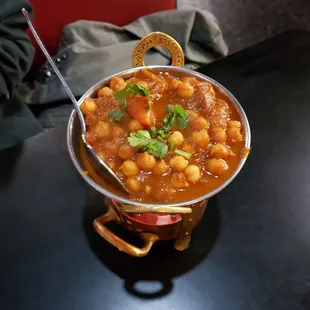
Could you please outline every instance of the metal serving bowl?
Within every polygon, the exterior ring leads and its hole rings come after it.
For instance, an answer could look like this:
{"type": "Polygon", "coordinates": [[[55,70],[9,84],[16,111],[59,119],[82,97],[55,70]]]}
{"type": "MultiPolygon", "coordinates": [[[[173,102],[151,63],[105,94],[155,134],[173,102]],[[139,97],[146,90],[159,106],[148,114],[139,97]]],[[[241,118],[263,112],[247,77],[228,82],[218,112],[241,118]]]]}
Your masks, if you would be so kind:
{"type": "MultiPolygon", "coordinates": [[[[176,239],[175,244],[175,248],[179,250],[184,250],[189,244],[191,231],[198,222],[205,211],[207,200],[228,186],[238,174],[245,163],[246,158],[242,158],[233,174],[227,180],[214,190],[194,199],[188,201],[170,204],[147,204],[130,200],[121,194],[111,190],[108,186],[104,186],[90,175],[85,173],[87,169],[81,157],[80,124],[75,112],[72,112],[69,121],[67,131],[67,143],[70,156],[77,170],[88,184],[109,199],[105,200],[109,207],[108,213],[98,218],[94,222],[94,227],[99,234],[110,243],[127,253],[134,256],[146,256],[155,241],[159,240],[176,239]],[[141,248],[136,247],[119,238],[106,228],[104,224],[110,221],[115,221],[122,224],[128,230],[140,235],[145,242],[145,246],[141,248]],[[181,214],[185,212],[180,211],[182,207],[190,207],[193,212],[181,214]],[[172,218],[167,221],[163,220],[157,222],[156,219],[162,219],[167,216],[172,218]],[[149,214],[140,212],[147,212],[149,209],[149,214]],[[174,208],[175,212],[170,212],[174,208]],[[126,212],[122,211],[126,208],[126,212]],[[134,211],[138,213],[131,213],[134,211]]],[[[168,71],[171,73],[181,73],[187,76],[195,77],[200,80],[209,82],[226,95],[239,115],[244,128],[245,148],[250,148],[251,142],[251,138],[250,127],[245,112],[236,98],[224,87],[219,83],[212,79],[204,75],[194,71],[182,68],[184,61],[183,53],[181,48],[175,40],[163,33],[151,33],[140,41],[135,48],[133,56],[133,62],[134,66],[139,65],[138,67],[117,73],[103,79],[89,89],[80,99],[78,103],[81,105],[85,98],[95,97],[98,89],[109,84],[110,80],[115,76],[119,76],[125,79],[132,77],[135,72],[144,68],[168,71]],[[145,52],[149,49],[158,45],[163,46],[170,50],[174,64],[179,66],[151,66],[145,67],[143,60],[145,52]]]]}

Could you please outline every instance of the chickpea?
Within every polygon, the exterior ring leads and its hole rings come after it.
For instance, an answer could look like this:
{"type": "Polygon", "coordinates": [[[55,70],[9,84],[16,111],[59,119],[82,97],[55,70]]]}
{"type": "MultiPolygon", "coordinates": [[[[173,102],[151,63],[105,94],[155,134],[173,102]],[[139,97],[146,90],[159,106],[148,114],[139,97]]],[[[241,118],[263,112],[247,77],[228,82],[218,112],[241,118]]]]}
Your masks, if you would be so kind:
{"type": "Polygon", "coordinates": [[[128,79],[127,82],[136,84],[139,80],[137,77],[132,77],[128,79]]]}
{"type": "Polygon", "coordinates": [[[185,111],[189,113],[188,119],[189,117],[189,120],[195,119],[195,118],[199,117],[199,114],[196,112],[192,110],[187,110],[185,111]]]}
{"type": "Polygon", "coordinates": [[[156,175],[162,175],[167,172],[169,171],[169,167],[163,159],[160,160],[160,161],[156,163],[153,169],[153,173],[156,175]]]}
{"type": "Polygon", "coordinates": [[[198,83],[197,79],[194,77],[183,77],[182,76],[181,81],[189,83],[189,84],[194,85],[198,83]]]}
{"type": "Polygon", "coordinates": [[[217,116],[221,116],[223,118],[227,117],[227,109],[225,107],[217,105],[215,105],[215,107],[213,109],[212,114],[217,116]]]}
{"type": "Polygon", "coordinates": [[[207,163],[207,168],[210,173],[217,176],[223,175],[226,171],[227,169],[228,171],[228,166],[225,160],[221,159],[217,159],[213,158],[214,159],[209,159],[207,163]]]}
{"type": "Polygon", "coordinates": [[[152,187],[148,185],[146,185],[145,188],[145,192],[147,195],[151,195],[152,189],[152,187]]]}
{"type": "Polygon", "coordinates": [[[229,110],[229,106],[228,104],[225,100],[221,99],[216,99],[216,106],[219,107],[220,107],[227,112],[229,110]]]}
{"type": "Polygon", "coordinates": [[[147,81],[140,80],[136,83],[145,88],[149,88],[147,87],[149,86],[147,81]]]}
{"type": "Polygon", "coordinates": [[[201,147],[204,148],[208,147],[208,146],[210,142],[210,138],[208,133],[207,130],[204,129],[197,132],[193,132],[192,135],[193,141],[201,147]]]}
{"type": "Polygon", "coordinates": [[[179,146],[183,144],[184,140],[184,138],[181,132],[177,131],[175,131],[169,136],[168,141],[169,145],[173,140],[174,142],[174,146],[178,147],[179,146]]]}
{"type": "Polygon", "coordinates": [[[193,86],[186,82],[182,82],[184,83],[179,84],[177,89],[177,93],[181,98],[186,99],[190,99],[192,96],[194,92],[194,90],[193,86]]]}
{"type": "Polygon", "coordinates": [[[173,188],[178,189],[183,189],[188,187],[189,185],[184,174],[182,173],[176,173],[178,174],[174,174],[171,179],[171,184],[173,188]]]}
{"type": "Polygon", "coordinates": [[[190,119],[190,125],[193,130],[197,130],[208,129],[209,127],[209,123],[206,119],[201,116],[197,116],[190,119]]]}
{"type": "Polygon", "coordinates": [[[104,97],[111,96],[113,94],[113,90],[111,88],[107,87],[104,87],[98,90],[98,97],[104,97]]]}
{"type": "Polygon", "coordinates": [[[240,129],[241,129],[241,123],[238,121],[229,121],[228,123],[228,127],[234,127],[240,129]]]}
{"type": "Polygon", "coordinates": [[[156,75],[149,71],[145,69],[144,69],[140,71],[141,75],[147,79],[152,80],[156,80],[156,75]]]}
{"type": "Polygon", "coordinates": [[[113,141],[103,141],[105,142],[101,143],[101,146],[108,158],[116,155],[119,147],[120,142],[117,140],[113,141]]]}
{"type": "Polygon", "coordinates": [[[188,153],[189,153],[193,154],[195,151],[193,145],[192,145],[188,143],[184,143],[182,146],[182,150],[188,153]]]}
{"type": "Polygon", "coordinates": [[[137,150],[128,144],[126,143],[121,146],[118,152],[118,156],[122,159],[124,160],[128,159],[132,157],[136,154],[137,150]]]}
{"type": "Polygon", "coordinates": [[[124,135],[124,130],[122,128],[118,126],[114,126],[112,129],[112,132],[113,136],[118,137],[120,137],[124,135]]]}
{"type": "Polygon", "coordinates": [[[194,130],[208,129],[209,127],[209,122],[202,117],[197,113],[195,111],[189,110],[187,110],[185,111],[189,113],[188,120],[189,118],[191,128],[194,130]]]}
{"type": "Polygon", "coordinates": [[[120,168],[120,169],[125,176],[127,177],[131,177],[137,175],[139,173],[139,169],[137,165],[134,161],[130,160],[126,160],[122,165],[120,168]]]}
{"type": "Polygon", "coordinates": [[[179,172],[183,171],[187,166],[188,164],[188,160],[187,160],[183,157],[179,155],[175,155],[177,156],[172,157],[169,162],[169,165],[172,170],[179,172]]]}
{"type": "Polygon", "coordinates": [[[125,88],[125,87],[127,83],[120,77],[113,77],[110,82],[110,87],[112,90],[117,92],[120,91],[125,88]]]}
{"type": "Polygon", "coordinates": [[[109,123],[103,121],[99,121],[95,127],[95,131],[97,135],[98,136],[102,138],[107,137],[110,135],[110,127],[109,123]]]}
{"type": "Polygon", "coordinates": [[[141,185],[140,181],[134,178],[128,178],[125,182],[125,184],[128,190],[134,192],[138,192],[140,190],[141,186],[141,185]]]}
{"type": "Polygon", "coordinates": [[[146,152],[138,154],[136,161],[138,166],[144,170],[148,171],[152,170],[156,163],[156,160],[154,156],[146,152]]]}
{"type": "Polygon", "coordinates": [[[234,143],[235,142],[239,142],[243,140],[242,134],[240,133],[240,129],[236,127],[231,127],[227,128],[227,134],[230,141],[234,143]]]}
{"type": "Polygon", "coordinates": [[[227,125],[227,119],[222,117],[223,116],[219,116],[218,115],[214,116],[211,116],[209,120],[210,120],[210,123],[211,127],[217,128],[221,128],[226,129],[227,125]]]}
{"type": "Polygon", "coordinates": [[[228,149],[222,144],[215,144],[217,145],[213,145],[210,152],[210,156],[216,158],[222,158],[222,159],[226,158],[229,154],[230,153],[228,149]]]}
{"type": "Polygon", "coordinates": [[[175,91],[182,82],[181,81],[177,79],[173,79],[169,84],[169,85],[168,89],[172,91],[175,91]]]}
{"type": "Polygon", "coordinates": [[[128,128],[130,132],[135,132],[141,130],[143,130],[143,125],[138,121],[134,119],[130,120],[130,121],[128,125],[128,128]]]}
{"type": "Polygon", "coordinates": [[[195,165],[189,165],[185,170],[184,172],[186,177],[189,182],[193,183],[197,181],[201,178],[200,171],[199,167],[195,165]]]}
{"type": "Polygon", "coordinates": [[[169,200],[175,193],[175,190],[172,188],[166,188],[158,186],[152,189],[152,195],[156,200],[161,201],[169,200]]]}
{"type": "Polygon", "coordinates": [[[227,139],[225,130],[222,128],[216,127],[212,127],[210,130],[210,136],[213,141],[218,142],[225,142],[227,139]]]}
{"type": "Polygon", "coordinates": [[[85,98],[81,106],[82,113],[85,115],[91,112],[94,112],[97,108],[97,106],[95,100],[91,98],[85,98]]]}

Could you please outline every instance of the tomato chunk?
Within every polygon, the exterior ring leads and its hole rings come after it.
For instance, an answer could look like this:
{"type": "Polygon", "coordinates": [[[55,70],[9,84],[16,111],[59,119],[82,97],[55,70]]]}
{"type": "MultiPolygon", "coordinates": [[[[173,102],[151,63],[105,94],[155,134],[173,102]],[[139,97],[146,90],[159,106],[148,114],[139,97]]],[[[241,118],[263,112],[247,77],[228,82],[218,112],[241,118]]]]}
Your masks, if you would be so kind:
{"type": "Polygon", "coordinates": [[[150,106],[150,109],[147,109],[148,103],[148,98],[146,97],[136,96],[132,96],[127,98],[127,112],[135,119],[144,125],[151,127],[155,124],[155,115],[153,111],[152,110],[152,106],[150,106]]]}

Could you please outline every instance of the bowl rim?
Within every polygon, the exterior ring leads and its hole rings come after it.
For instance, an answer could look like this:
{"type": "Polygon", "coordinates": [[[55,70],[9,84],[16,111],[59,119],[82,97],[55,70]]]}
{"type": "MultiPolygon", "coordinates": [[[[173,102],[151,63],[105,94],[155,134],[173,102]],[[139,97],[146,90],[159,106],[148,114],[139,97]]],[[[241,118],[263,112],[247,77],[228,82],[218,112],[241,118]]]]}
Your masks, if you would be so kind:
{"type": "MultiPolygon", "coordinates": [[[[237,176],[246,162],[247,158],[242,158],[235,170],[229,178],[219,186],[212,191],[191,200],[175,203],[143,203],[138,201],[134,201],[113,193],[96,183],[91,177],[84,173],[85,169],[82,168],[75,153],[73,145],[73,126],[76,115],[76,113],[73,109],[68,122],[67,131],[67,145],[70,157],[75,167],[80,174],[89,185],[102,194],[110,198],[129,205],[148,206],[156,207],[159,206],[169,206],[180,207],[194,204],[207,199],[217,194],[229,185],[237,176]]],[[[87,98],[91,97],[95,91],[110,80],[115,76],[121,76],[131,74],[142,69],[158,69],[174,71],[185,73],[198,78],[202,80],[207,81],[221,89],[228,96],[235,107],[241,119],[244,128],[245,136],[245,143],[244,148],[250,148],[251,144],[251,132],[249,123],[246,115],[240,103],[231,92],[218,82],[211,78],[203,74],[186,68],[164,65],[153,65],[151,66],[144,66],[128,69],[117,73],[104,78],[88,89],[81,97],[78,102],[79,105],[87,98]]]]}

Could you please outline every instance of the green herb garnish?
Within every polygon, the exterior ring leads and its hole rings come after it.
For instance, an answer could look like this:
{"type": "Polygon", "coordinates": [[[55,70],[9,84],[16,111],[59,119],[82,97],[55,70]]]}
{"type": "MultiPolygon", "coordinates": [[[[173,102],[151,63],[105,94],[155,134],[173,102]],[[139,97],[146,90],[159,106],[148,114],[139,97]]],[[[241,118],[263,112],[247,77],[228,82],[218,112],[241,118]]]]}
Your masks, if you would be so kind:
{"type": "Polygon", "coordinates": [[[121,109],[119,110],[114,110],[109,112],[108,115],[116,121],[119,122],[122,118],[124,115],[125,110],[127,106],[126,99],[126,97],[124,97],[121,95],[120,94],[123,90],[122,91],[115,93],[114,96],[117,100],[120,105],[121,109]]]}
{"type": "Polygon", "coordinates": [[[180,105],[176,105],[175,108],[174,112],[176,121],[179,128],[179,129],[183,129],[187,128],[189,124],[189,121],[190,120],[186,119],[190,113],[190,112],[183,111],[185,110],[180,105]]]}
{"type": "Polygon", "coordinates": [[[117,110],[111,111],[107,114],[116,121],[119,122],[122,118],[124,115],[124,109],[120,110],[117,110]]]}
{"type": "MultiPolygon", "coordinates": [[[[188,112],[185,112],[181,105],[174,105],[168,104],[168,112],[164,119],[163,125],[158,129],[151,127],[149,131],[141,130],[136,133],[131,133],[128,139],[130,145],[143,151],[146,151],[151,154],[157,157],[161,158],[165,156],[168,151],[168,147],[166,143],[169,136],[169,132],[176,124],[181,130],[187,127],[190,122],[186,119],[189,114],[188,112]]],[[[175,151],[179,151],[179,155],[180,155],[188,159],[192,154],[178,150],[175,151]]],[[[169,145],[170,152],[174,147],[175,141],[171,141],[169,145]]]]}
{"type": "Polygon", "coordinates": [[[168,148],[166,144],[156,139],[153,139],[148,131],[144,130],[141,130],[136,133],[131,133],[129,138],[128,136],[128,141],[131,146],[136,148],[142,151],[146,151],[150,154],[154,155],[156,157],[161,158],[165,156],[168,150],[168,148]]]}
{"type": "Polygon", "coordinates": [[[185,158],[189,160],[191,156],[191,153],[186,152],[178,149],[175,149],[174,152],[176,154],[184,157],[185,158]]]}
{"type": "Polygon", "coordinates": [[[124,114],[127,104],[126,99],[128,96],[135,95],[143,96],[148,98],[148,102],[147,109],[148,111],[150,108],[150,100],[156,96],[152,94],[146,89],[146,88],[138,84],[131,83],[127,83],[127,84],[124,89],[120,91],[115,93],[114,96],[115,98],[118,102],[120,104],[121,110],[117,110],[111,111],[107,114],[111,117],[116,121],[120,121],[122,118],[124,114]]]}
{"type": "Polygon", "coordinates": [[[168,132],[176,125],[177,125],[179,129],[183,129],[187,127],[189,124],[189,120],[186,119],[187,117],[190,113],[189,112],[185,112],[182,106],[177,104],[178,105],[173,105],[169,104],[168,107],[168,112],[164,119],[163,125],[158,129],[157,130],[154,126],[150,130],[151,135],[154,139],[159,137],[165,140],[169,137],[168,132]]]}
{"type": "Polygon", "coordinates": [[[169,145],[169,151],[173,151],[172,150],[175,144],[175,140],[171,140],[170,144],[169,145]]]}
{"type": "Polygon", "coordinates": [[[168,136],[169,136],[168,134],[163,131],[165,130],[159,129],[154,128],[156,127],[151,127],[149,130],[150,134],[152,138],[156,138],[161,140],[163,141],[167,140],[168,136]]]}
{"type": "Polygon", "coordinates": [[[160,130],[166,133],[172,129],[176,124],[180,128],[178,129],[183,129],[187,127],[190,121],[186,119],[189,114],[189,112],[185,112],[182,106],[177,104],[173,105],[169,104],[168,107],[168,112],[164,119],[164,122],[160,130]]]}
{"type": "Polygon", "coordinates": [[[135,89],[135,90],[140,96],[144,96],[148,98],[148,103],[147,108],[148,112],[150,109],[150,100],[155,97],[155,95],[150,93],[146,88],[138,84],[132,84],[135,89]]]}

